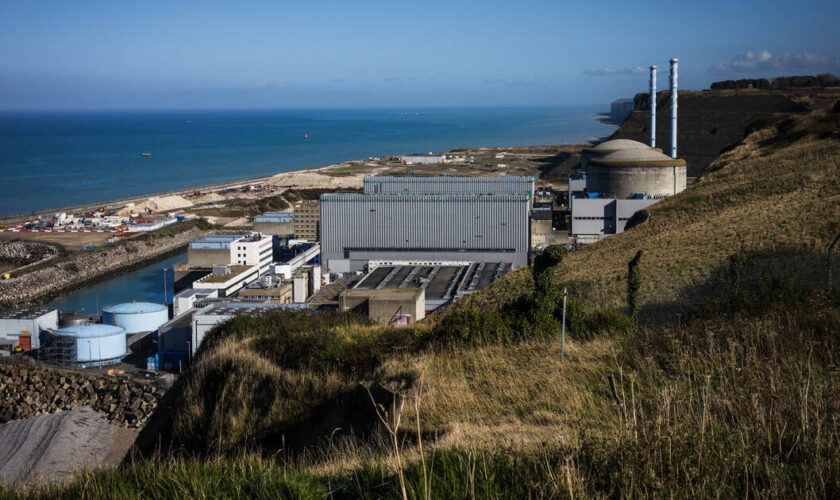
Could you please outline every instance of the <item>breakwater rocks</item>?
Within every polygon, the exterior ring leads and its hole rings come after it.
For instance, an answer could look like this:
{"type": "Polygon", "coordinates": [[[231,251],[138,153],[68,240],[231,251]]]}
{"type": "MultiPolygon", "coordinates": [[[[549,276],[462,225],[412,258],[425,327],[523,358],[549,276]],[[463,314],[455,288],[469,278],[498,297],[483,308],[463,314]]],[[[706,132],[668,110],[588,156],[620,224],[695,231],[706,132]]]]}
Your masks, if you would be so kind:
{"type": "Polygon", "coordinates": [[[34,242],[16,240],[14,241],[6,241],[0,242],[0,263],[5,263],[20,266],[22,266],[40,261],[44,259],[58,254],[59,250],[55,246],[34,242]]]}
{"type": "Polygon", "coordinates": [[[67,410],[88,405],[114,424],[129,428],[142,428],[154,410],[166,389],[154,384],[146,384],[105,376],[92,376],[68,371],[46,370],[10,365],[0,365],[0,423],[27,418],[35,415],[67,410]]]}
{"type": "Polygon", "coordinates": [[[49,266],[32,271],[12,279],[0,281],[0,308],[18,308],[47,300],[61,293],[152,260],[160,256],[186,246],[189,242],[209,232],[197,227],[190,227],[182,231],[164,235],[154,233],[95,250],[76,253],[49,266]]]}

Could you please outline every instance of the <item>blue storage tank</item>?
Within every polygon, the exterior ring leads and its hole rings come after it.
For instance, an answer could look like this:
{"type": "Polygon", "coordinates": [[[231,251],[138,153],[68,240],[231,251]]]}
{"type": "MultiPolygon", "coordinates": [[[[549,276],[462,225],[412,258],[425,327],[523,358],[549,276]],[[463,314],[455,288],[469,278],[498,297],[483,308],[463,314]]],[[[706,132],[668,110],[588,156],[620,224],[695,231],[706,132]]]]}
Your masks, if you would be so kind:
{"type": "Polygon", "coordinates": [[[103,323],[118,326],[124,328],[127,334],[131,334],[154,331],[169,320],[168,307],[161,304],[146,302],[131,302],[103,307],[103,323]]]}
{"type": "Polygon", "coordinates": [[[118,326],[99,324],[90,324],[88,325],[74,325],[53,332],[54,340],[66,357],[59,358],[61,361],[82,366],[96,366],[119,363],[126,354],[126,330],[118,326]]]}

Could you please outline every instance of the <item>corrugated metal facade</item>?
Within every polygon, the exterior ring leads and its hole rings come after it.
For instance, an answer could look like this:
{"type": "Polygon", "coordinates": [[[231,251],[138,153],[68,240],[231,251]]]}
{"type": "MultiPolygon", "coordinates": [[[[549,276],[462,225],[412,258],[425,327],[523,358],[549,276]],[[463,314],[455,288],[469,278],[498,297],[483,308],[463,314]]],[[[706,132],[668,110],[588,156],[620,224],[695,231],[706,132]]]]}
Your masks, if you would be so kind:
{"type": "Polygon", "coordinates": [[[364,178],[364,194],[402,194],[406,193],[423,194],[456,194],[527,194],[533,198],[535,180],[533,176],[472,177],[421,177],[389,176],[369,176],[364,178]]]}
{"type": "Polygon", "coordinates": [[[428,259],[510,263],[514,268],[527,265],[528,241],[528,219],[531,202],[531,194],[345,194],[338,193],[321,195],[322,257],[331,273],[361,270],[368,260],[428,259]]]}

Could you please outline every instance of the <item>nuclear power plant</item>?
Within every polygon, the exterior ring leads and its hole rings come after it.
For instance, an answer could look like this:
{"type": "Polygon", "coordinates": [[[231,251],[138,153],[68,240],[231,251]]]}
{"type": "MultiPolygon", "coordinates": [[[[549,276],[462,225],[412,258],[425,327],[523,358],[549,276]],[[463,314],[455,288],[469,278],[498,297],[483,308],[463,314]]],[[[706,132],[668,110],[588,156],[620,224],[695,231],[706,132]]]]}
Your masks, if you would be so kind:
{"type": "Polygon", "coordinates": [[[577,174],[569,178],[568,197],[570,233],[577,244],[591,243],[608,235],[621,233],[634,213],[661,200],[685,190],[687,182],[687,169],[685,160],[677,158],[677,97],[678,59],[670,59],[670,118],[671,122],[669,156],[656,147],[656,84],[657,66],[650,66],[649,90],[650,100],[650,146],[637,141],[622,139],[609,140],[582,151],[580,167],[577,174]]]}

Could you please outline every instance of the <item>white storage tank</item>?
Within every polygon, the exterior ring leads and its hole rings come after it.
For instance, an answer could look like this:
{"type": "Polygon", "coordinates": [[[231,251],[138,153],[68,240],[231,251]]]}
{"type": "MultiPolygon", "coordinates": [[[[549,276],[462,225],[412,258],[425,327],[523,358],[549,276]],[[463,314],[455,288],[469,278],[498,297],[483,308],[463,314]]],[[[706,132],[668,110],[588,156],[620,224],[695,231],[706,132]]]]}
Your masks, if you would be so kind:
{"type": "Polygon", "coordinates": [[[154,331],[169,320],[168,307],[162,304],[147,302],[131,302],[114,305],[104,307],[102,318],[104,324],[113,325],[124,328],[127,334],[131,334],[154,331]]]}
{"type": "Polygon", "coordinates": [[[76,325],[53,331],[57,360],[68,363],[83,366],[98,366],[116,363],[120,362],[126,354],[126,330],[117,326],[101,324],[90,324],[88,325],[76,325]]]}

